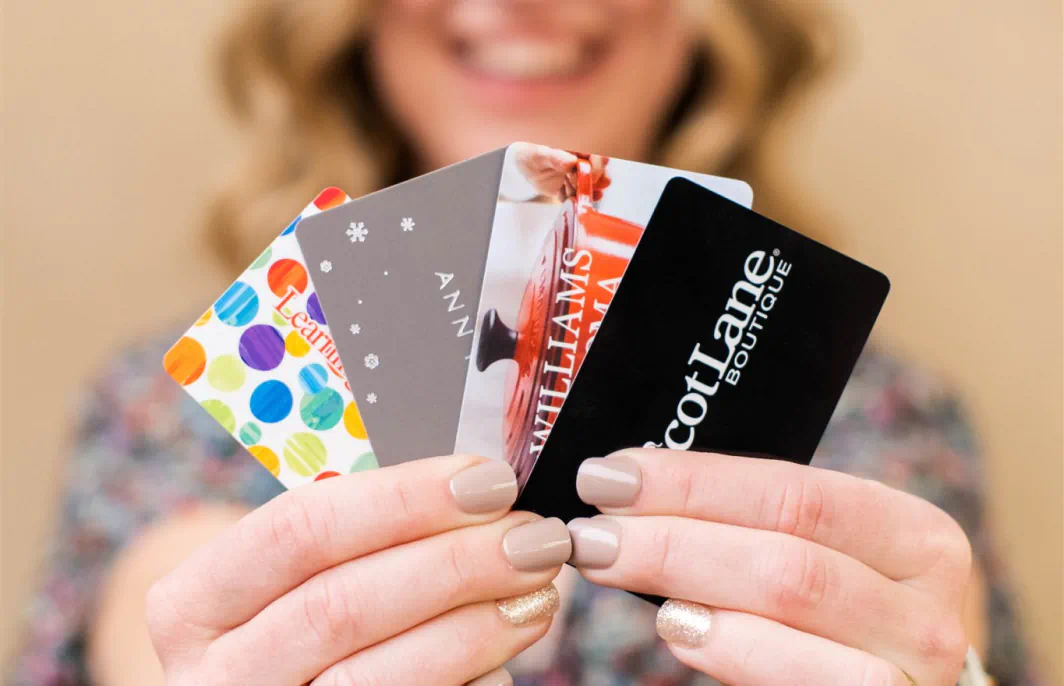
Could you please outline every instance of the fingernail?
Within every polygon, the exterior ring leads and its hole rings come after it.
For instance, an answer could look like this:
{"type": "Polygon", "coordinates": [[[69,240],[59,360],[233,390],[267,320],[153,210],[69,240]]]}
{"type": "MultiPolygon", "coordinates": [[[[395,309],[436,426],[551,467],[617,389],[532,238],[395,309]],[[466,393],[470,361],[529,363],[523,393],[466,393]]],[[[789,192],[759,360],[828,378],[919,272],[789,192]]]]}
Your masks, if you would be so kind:
{"type": "Polygon", "coordinates": [[[500,460],[489,460],[461,471],[451,479],[450,488],[460,509],[467,513],[473,514],[484,513],[507,509],[515,503],[518,493],[518,487],[516,477],[510,465],[500,460]]]}
{"type": "Polygon", "coordinates": [[[596,569],[609,568],[618,558],[621,527],[619,523],[607,517],[597,517],[592,519],[586,518],[573,519],[568,524],[572,542],[572,555],[568,562],[577,568],[596,569]]]}
{"type": "Polygon", "coordinates": [[[469,682],[465,686],[513,686],[513,679],[509,672],[504,668],[499,668],[474,680],[469,682]]]}
{"type": "Polygon", "coordinates": [[[622,456],[614,456],[605,458],[588,458],[579,467],[576,484],[578,495],[585,503],[597,506],[614,507],[623,507],[633,504],[641,487],[641,475],[639,465],[630,459],[622,456]]]}
{"type": "Polygon", "coordinates": [[[712,623],[712,612],[710,608],[693,602],[670,599],[665,602],[657,614],[656,627],[658,635],[668,643],[687,648],[698,648],[705,645],[712,623]]]}
{"type": "Polygon", "coordinates": [[[522,626],[554,614],[560,606],[560,596],[553,583],[545,587],[530,593],[499,600],[496,604],[501,614],[507,621],[516,626],[522,626]]]}
{"type": "Polygon", "coordinates": [[[503,538],[503,550],[512,567],[520,571],[542,571],[565,563],[571,555],[572,545],[568,528],[560,519],[552,518],[537,521],[511,529],[503,538]]]}

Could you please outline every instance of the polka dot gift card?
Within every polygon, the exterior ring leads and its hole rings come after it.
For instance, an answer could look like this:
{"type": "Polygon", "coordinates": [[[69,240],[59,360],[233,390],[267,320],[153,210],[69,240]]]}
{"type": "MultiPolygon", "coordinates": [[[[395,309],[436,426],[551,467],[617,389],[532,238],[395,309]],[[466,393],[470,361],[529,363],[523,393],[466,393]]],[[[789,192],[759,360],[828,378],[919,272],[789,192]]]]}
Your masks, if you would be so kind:
{"type": "Polygon", "coordinates": [[[340,189],[331,188],[322,192],[211,306],[164,356],[164,369],[287,488],[339,474],[374,468],[378,466],[338,353],[294,233],[298,221],[349,201],[340,189]]]}

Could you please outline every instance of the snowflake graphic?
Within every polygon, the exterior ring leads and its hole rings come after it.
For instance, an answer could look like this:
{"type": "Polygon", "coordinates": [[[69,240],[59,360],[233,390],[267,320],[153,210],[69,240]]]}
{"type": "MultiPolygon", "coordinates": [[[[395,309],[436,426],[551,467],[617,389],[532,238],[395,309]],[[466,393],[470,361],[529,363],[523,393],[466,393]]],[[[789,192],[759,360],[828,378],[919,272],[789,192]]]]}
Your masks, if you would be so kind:
{"type": "Polygon", "coordinates": [[[364,357],[364,363],[365,367],[372,370],[378,367],[380,362],[379,357],[375,354],[370,353],[364,357]]]}
{"type": "Polygon", "coordinates": [[[403,232],[411,232],[415,229],[416,224],[412,218],[408,217],[403,218],[400,224],[403,232]]]}
{"type": "Polygon", "coordinates": [[[366,401],[370,404],[376,404],[378,398],[375,393],[369,393],[366,397],[366,401]]]}
{"type": "Polygon", "coordinates": [[[329,273],[332,269],[332,265],[331,261],[327,260],[323,260],[319,265],[321,272],[325,273],[329,273]]]}
{"type": "Polygon", "coordinates": [[[352,243],[359,242],[364,242],[368,234],[368,230],[364,226],[364,222],[351,222],[346,232],[347,235],[352,243]]]}
{"type": "Polygon", "coordinates": [[[352,324],[350,327],[350,331],[353,335],[357,335],[361,333],[361,328],[359,324],[352,324]]]}

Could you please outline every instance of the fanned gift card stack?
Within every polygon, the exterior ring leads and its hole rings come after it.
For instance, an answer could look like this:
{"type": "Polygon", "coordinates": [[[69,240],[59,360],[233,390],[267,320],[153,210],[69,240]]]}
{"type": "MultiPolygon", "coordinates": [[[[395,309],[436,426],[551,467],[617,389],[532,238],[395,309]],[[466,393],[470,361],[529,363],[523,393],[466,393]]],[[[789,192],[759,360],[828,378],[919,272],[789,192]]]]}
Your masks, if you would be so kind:
{"type": "Polygon", "coordinates": [[[519,143],[351,201],[335,188],[322,193],[176,343],[164,360],[167,371],[287,487],[339,474],[457,451],[508,460],[523,487],[516,507],[567,520],[595,512],[576,497],[575,476],[581,460],[633,445],[720,452],[809,463],[889,291],[883,274],[751,211],[753,191],[740,181],[519,143]]]}

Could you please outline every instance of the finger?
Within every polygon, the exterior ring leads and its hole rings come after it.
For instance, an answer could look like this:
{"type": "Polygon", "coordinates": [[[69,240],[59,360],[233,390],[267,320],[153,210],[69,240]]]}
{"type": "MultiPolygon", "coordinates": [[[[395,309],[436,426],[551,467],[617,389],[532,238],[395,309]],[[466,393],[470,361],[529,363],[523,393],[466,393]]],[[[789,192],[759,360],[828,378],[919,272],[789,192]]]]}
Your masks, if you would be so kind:
{"type": "Polygon", "coordinates": [[[537,146],[533,144],[524,142],[516,142],[511,144],[509,151],[513,156],[517,165],[521,166],[523,165],[527,167],[528,162],[533,158],[537,146]]]}
{"type": "Polygon", "coordinates": [[[563,182],[564,187],[562,191],[562,200],[576,196],[576,181],[572,173],[564,175],[563,182]]]}
{"type": "Polygon", "coordinates": [[[486,602],[459,608],[345,659],[326,670],[312,682],[312,686],[344,686],[354,683],[372,683],[378,686],[404,686],[417,683],[425,683],[426,675],[432,675],[431,683],[462,684],[492,670],[521,652],[541,638],[550,627],[550,619],[559,606],[557,590],[552,585],[522,598],[512,599],[504,614],[495,602],[486,602]],[[521,607],[520,613],[513,613],[513,606],[521,607]]]}
{"type": "Polygon", "coordinates": [[[338,660],[455,608],[473,603],[517,595],[545,587],[558,573],[571,552],[568,530],[559,519],[545,520],[530,513],[512,513],[498,522],[451,531],[365,556],[326,570],[270,605],[253,619],[216,640],[210,647],[211,658],[238,683],[304,683],[338,660]],[[246,655],[259,656],[248,662],[246,655]]]}
{"type": "Polygon", "coordinates": [[[208,639],[251,618],[275,599],[325,569],[372,552],[461,527],[496,520],[503,516],[517,497],[516,479],[506,463],[467,456],[450,456],[415,461],[370,472],[362,472],[312,483],[285,493],[247,516],[154,587],[152,606],[167,614],[155,621],[192,627],[208,639]]]}
{"type": "MultiPolygon", "coordinates": [[[[967,566],[966,542],[954,521],[928,502],[878,483],[837,472],[780,461],[706,453],[649,449],[624,450],[607,458],[587,460],[580,468],[577,483],[582,499],[608,513],[651,515],[674,515],[787,534],[816,542],[862,561],[891,579],[902,580],[923,575],[937,565],[943,566],[940,578],[954,578],[957,566],[967,566]],[[898,536],[902,531],[919,531],[921,536],[898,536]]],[[[947,594],[956,589],[940,589],[947,594]]]]}
{"type": "Polygon", "coordinates": [[[898,668],[882,659],[866,653],[758,616],[731,611],[713,609],[683,601],[668,601],[659,612],[657,624],[658,632],[678,659],[689,667],[733,686],[790,686],[794,684],[816,684],[820,686],[909,686],[909,682],[898,668]]]}
{"type": "Polygon", "coordinates": [[[593,583],[666,597],[687,599],[709,605],[758,615],[888,659],[901,660],[922,649],[918,643],[948,615],[938,604],[916,589],[890,581],[861,562],[823,546],[786,535],[678,517],[641,516],[602,516],[591,519],[578,519],[568,523],[574,540],[572,563],[593,583]]]}
{"type": "Polygon", "coordinates": [[[578,158],[575,154],[564,150],[552,148],[545,146],[537,146],[537,152],[539,157],[543,162],[544,166],[559,171],[567,172],[575,168],[578,158]]]}
{"type": "Polygon", "coordinates": [[[605,173],[606,163],[608,159],[600,155],[593,155],[590,156],[589,160],[591,164],[591,171],[593,184],[597,186],[605,173]]]}
{"type": "Polygon", "coordinates": [[[576,163],[577,156],[564,150],[555,149],[543,145],[524,143],[515,143],[510,146],[517,164],[525,173],[540,173],[546,170],[563,170],[576,163]]]}

